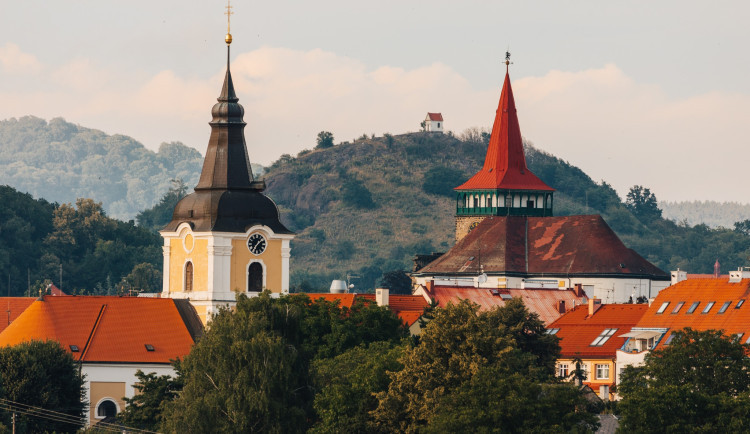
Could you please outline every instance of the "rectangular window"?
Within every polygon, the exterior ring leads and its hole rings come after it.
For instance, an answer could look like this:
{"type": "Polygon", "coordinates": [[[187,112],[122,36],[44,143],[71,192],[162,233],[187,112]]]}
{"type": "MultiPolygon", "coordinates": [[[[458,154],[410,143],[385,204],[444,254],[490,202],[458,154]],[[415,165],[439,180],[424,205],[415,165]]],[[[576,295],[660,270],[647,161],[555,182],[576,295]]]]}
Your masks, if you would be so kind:
{"type": "Polygon", "coordinates": [[[614,335],[618,329],[614,328],[612,329],[606,329],[589,345],[592,346],[601,346],[608,341],[610,337],[614,335]]]}
{"type": "Polygon", "coordinates": [[[569,374],[569,369],[568,364],[559,364],[558,367],[558,376],[562,378],[567,378],[569,374]]]}
{"type": "Polygon", "coordinates": [[[609,372],[610,368],[609,364],[596,364],[596,379],[600,380],[604,380],[609,379],[609,372]]]}
{"type": "Polygon", "coordinates": [[[546,334],[550,335],[554,335],[561,329],[557,328],[551,328],[553,329],[548,329],[546,330],[546,334]]]}
{"type": "Polygon", "coordinates": [[[589,367],[588,363],[585,363],[581,364],[581,371],[582,369],[583,379],[584,381],[588,381],[589,379],[589,367]]]}
{"type": "Polygon", "coordinates": [[[700,302],[696,301],[690,307],[686,313],[688,314],[692,314],[697,308],[699,306],[700,302]]]}
{"type": "Polygon", "coordinates": [[[658,314],[662,314],[666,309],[670,303],[669,301],[663,303],[656,313],[658,314]]]}
{"type": "Polygon", "coordinates": [[[674,338],[674,334],[670,334],[670,335],[666,340],[664,343],[664,345],[669,345],[673,339],[674,338]]]}
{"type": "Polygon", "coordinates": [[[718,314],[723,314],[728,308],[731,304],[731,301],[726,301],[722,306],[718,312],[718,314]]]}
{"type": "Polygon", "coordinates": [[[683,306],[685,303],[684,301],[680,301],[675,307],[671,313],[672,314],[677,314],[683,306]]]}
{"type": "Polygon", "coordinates": [[[737,303],[735,307],[735,309],[738,309],[744,304],[745,300],[746,299],[740,299],[737,303]]]}
{"type": "Polygon", "coordinates": [[[708,302],[708,303],[701,313],[702,314],[707,314],[711,309],[715,303],[715,302],[711,301],[713,302],[708,302]]]}

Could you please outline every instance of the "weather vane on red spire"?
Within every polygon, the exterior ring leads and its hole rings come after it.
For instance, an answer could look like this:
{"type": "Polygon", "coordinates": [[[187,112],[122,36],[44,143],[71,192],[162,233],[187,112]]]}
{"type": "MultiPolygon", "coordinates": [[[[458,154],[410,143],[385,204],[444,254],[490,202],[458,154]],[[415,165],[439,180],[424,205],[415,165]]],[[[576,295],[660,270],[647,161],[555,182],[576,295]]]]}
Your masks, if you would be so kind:
{"type": "Polygon", "coordinates": [[[506,51],[505,55],[506,73],[508,72],[509,66],[509,65],[513,63],[513,62],[510,61],[511,53],[508,51],[506,51]]]}

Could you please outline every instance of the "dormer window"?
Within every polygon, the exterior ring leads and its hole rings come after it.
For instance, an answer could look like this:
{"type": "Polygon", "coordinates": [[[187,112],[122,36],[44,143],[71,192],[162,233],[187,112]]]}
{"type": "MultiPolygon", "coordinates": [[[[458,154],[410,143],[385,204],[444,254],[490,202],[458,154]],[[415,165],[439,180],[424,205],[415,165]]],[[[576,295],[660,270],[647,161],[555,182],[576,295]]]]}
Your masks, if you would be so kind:
{"type": "Polygon", "coordinates": [[[154,346],[149,344],[145,344],[145,347],[148,352],[154,352],[155,350],[154,346]]]}
{"type": "Polygon", "coordinates": [[[612,329],[606,329],[589,345],[592,346],[601,346],[605,344],[616,332],[619,329],[615,328],[610,328],[612,329]]]}
{"type": "Polygon", "coordinates": [[[79,347],[76,345],[71,345],[69,346],[71,351],[72,352],[79,352],[79,347]]]}
{"type": "Polygon", "coordinates": [[[662,304],[656,313],[657,314],[662,314],[666,309],[670,303],[670,302],[667,301],[662,304]]]}

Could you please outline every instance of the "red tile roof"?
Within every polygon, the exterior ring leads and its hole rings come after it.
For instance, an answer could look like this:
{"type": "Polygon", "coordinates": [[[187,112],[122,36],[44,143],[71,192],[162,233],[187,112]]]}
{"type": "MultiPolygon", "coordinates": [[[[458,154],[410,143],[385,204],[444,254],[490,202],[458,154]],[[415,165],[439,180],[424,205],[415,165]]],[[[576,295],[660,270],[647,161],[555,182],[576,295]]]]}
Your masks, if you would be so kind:
{"type": "Polygon", "coordinates": [[[744,279],[736,283],[730,283],[728,278],[711,278],[709,279],[688,279],[666,288],[659,293],[637,325],[640,328],[669,328],[668,332],[659,342],[660,347],[672,332],[688,327],[698,330],[722,330],[728,334],[744,333],[743,344],[750,336],[750,279],[744,279]],[[705,314],[701,313],[709,302],[715,302],[710,311],[705,314]],[[686,313],[694,302],[700,303],[692,314],[686,313]],[[731,303],[724,313],[718,312],[727,301],[731,303]],[[738,310],[736,307],[739,300],[746,300],[747,304],[743,304],[738,310]],[[685,302],[677,313],[672,313],[680,302],[685,302]],[[669,303],[661,314],[657,313],[663,304],[669,303]]]}
{"type": "MultiPolygon", "coordinates": [[[[390,294],[388,308],[395,314],[405,322],[408,327],[415,323],[421,316],[427,304],[426,300],[422,296],[390,294]]],[[[339,301],[341,307],[351,308],[356,297],[375,302],[375,294],[359,294],[353,293],[343,294],[321,293],[309,293],[308,295],[312,301],[322,299],[331,302],[339,301]]]]}
{"type": "Polygon", "coordinates": [[[36,298],[32,297],[0,297],[0,332],[1,332],[32,304],[36,298]]]}
{"type": "Polygon", "coordinates": [[[575,357],[588,358],[596,357],[615,358],[617,349],[621,348],[627,339],[619,336],[629,332],[643,316],[649,306],[645,304],[602,304],[590,318],[588,305],[582,305],[578,306],[547,326],[548,329],[560,328],[556,335],[560,338],[561,358],[571,358],[575,357]],[[618,329],[602,346],[591,346],[592,342],[606,329],[618,329]]]}
{"type": "Polygon", "coordinates": [[[529,310],[538,314],[540,318],[546,325],[561,317],[557,305],[560,300],[565,301],[565,306],[569,308],[585,302],[585,297],[576,297],[574,290],[544,289],[496,289],[468,287],[445,286],[436,285],[428,295],[436,301],[440,307],[444,307],[450,302],[455,303],[462,299],[478,304],[482,310],[488,310],[498,306],[505,306],[506,300],[499,294],[507,294],[511,297],[521,297],[524,303],[529,310]]]}
{"type": "Polygon", "coordinates": [[[428,112],[427,114],[430,121],[443,121],[443,118],[441,113],[430,113],[428,112]]]}
{"type": "Polygon", "coordinates": [[[476,174],[462,185],[455,190],[501,189],[547,191],[554,191],[528,169],[526,164],[520,128],[509,76],[506,72],[505,79],[491,135],[483,168],[476,174]]]}
{"type": "Polygon", "coordinates": [[[190,351],[194,341],[173,300],[154,298],[92,296],[46,296],[41,300],[35,301],[0,334],[0,346],[6,346],[32,340],[56,340],[78,360],[86,362],[160,363],[170,363],[171,359],[182,357],[190,351]],[[71,345],[78,346],[79,352],[71,352],[71,345]],[[146,345],[152,345],[155,351],[148,351],[146,345]]]}
{"type": "Polygon", "coordinates": [[[466,236],[458,242],[446,253],[417,272],[430,275],[443,274],[479,274],[479,259],[486,273],[514,273],[521,275],[610,276],[627,276],[652,278],[668,281],[670,276],[625,246],[599,214],[578,216],[550,217],[503,216],[488,217],[466,236]]]}

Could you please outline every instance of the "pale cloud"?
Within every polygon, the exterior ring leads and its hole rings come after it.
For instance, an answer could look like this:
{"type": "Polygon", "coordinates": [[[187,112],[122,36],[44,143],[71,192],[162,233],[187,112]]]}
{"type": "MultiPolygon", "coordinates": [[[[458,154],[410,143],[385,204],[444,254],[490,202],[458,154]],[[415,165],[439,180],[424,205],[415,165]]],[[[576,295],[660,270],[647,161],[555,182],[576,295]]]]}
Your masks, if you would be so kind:
{"type": "MultiPolygon", "coordinates": [[[[539,147],[578,166],[596,180],[604,179],[614,185],[623,196],[631,184],[648,185],[663,200],[713,199],[747,201],[730,187],[738,184],[750,158],[746,114],[750,112],[750,96],[713,92],[676,100],[655,85],[636,82],[615,64],[582,71],[551,71],[543,76],[514,79],[513,84],[522,132],[539,147]]],[[[464,77],[442,62],[411,69],[386,65],[370,69],[360,60],[318,49],[306,51],[269,47],[237,54],[231,67],[237,93],[246,111],[246,135],[251,161],[267,165],[284,153],[293,154],[314,146],[318,131],[331,130],[339,143],[363,135],[417,131],[427,111],[444,113],[447,128],[458,133],[471,126],[491,127],[503,78],[499,72],[496,88],[476,89],[464,77]]],[[[0,48],[2,71],[48,72],[34,76],[40,90],[26,93],[8,73],[6,86],[0,88],[0,118],[34,115],[47,118],[60,116],[84,126],[132,136],[154,150],[163,141],[179,140],[204,152],[210,131],[210,111],[220,91],[224,73],[222,64],[211,77],[192,77],[169,69],[148,76],[138,71],[112,71],[80,58],[58,67],[43,66],[33,55],[21,52],[16,45],[7,44],[0,48]]]]}
{"type": "Polygon", "coordinates": [[[4,46],[0,46],[0,65],[3,72],[10,74],[35,74],[41,71],[42,66],[35,56],[31,54],[22,52],[18,45],[8,42],[4,46]]]}

